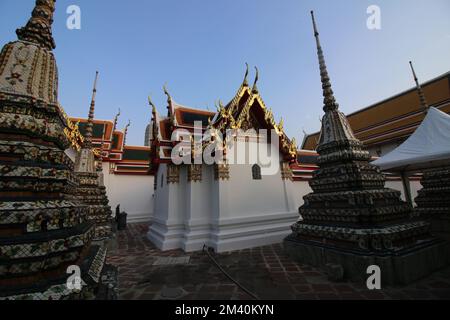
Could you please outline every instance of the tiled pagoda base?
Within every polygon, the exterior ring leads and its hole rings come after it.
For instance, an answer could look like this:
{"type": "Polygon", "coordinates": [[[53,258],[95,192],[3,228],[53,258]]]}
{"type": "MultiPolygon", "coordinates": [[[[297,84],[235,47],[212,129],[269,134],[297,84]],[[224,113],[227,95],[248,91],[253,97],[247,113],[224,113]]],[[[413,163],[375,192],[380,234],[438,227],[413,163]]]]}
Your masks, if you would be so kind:
{"type": "Polygon", "coordinates": [[[450,261],[450,243],[442,240],[435,239],[428,242],[419,243],[415,246],[394,253],[384,252],[359,252],[335,247],[317,242],[299,239],[291,234],[284,241],[284,247],[286,252],[296,261],[317,267],[322,268],[329,264],[334,264],[342,266],[344,273],[344,279],[366,283],[368,277],[367,268],[371,265],[376,265],[380,267],[381,273],[381,282],[385,285],[403,285],[411,283],[424,277],[446,266],[450,261]]]}
{"type": "Polygon", "coordinates": [[[87,219],[95,223],[95,230],[94,241],[101,240],[110,238],[112,234],[112,230],[111,226],[112,222],[112,212],[110,207],[108,204],[108,199],[106,195],[106,190],[104,186],[99,186],[98,181],[98,173],[82,172],[77,172],[77,175],[80,181],[80,185],[77,190],[78,199],[82,202],[88,205],[89,212],[87,216],[87,219]]]}
{"type": "Polygon", "coordinates": [[[0,300],[57,300],[80,299],[94,299],[100,286],[104,268],[107,251],[105,247],[99,246],[91,246],[85,254],[85,258],[79,264],[82,279],[86,285],[83,285],[81,292],[75,292],[67,288],[67,284],[68,274],[62,273],[60,277],[51,278],[44,278],[35,282],[32,287],[28,286],[20,287],[21,286],[9,287],[5,287],[0,290],[0,300]]]}
{"type": "Polygon", "coordinates": [[[442,234],[450,239],[450,167],[441,168],[425,171],[422,178],[421,183],[424,188],[418,191],[418,195],[415,200],[417,207],[415,210],[416,214],[420,215],[421,217],[430,221],[432,226],[432,232],[440,235],[442,234]]]}

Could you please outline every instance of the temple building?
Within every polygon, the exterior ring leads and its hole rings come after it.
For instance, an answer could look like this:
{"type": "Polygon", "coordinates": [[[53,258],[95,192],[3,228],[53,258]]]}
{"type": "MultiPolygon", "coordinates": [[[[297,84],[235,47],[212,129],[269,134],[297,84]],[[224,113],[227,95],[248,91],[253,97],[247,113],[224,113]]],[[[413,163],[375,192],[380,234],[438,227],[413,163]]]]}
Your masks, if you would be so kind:
{"type": "Polygon", "coordinates": [[[379,168],[370,163],[371,157],[361,141],[354,134],[345,115],[339,111],[339,106],[335,99],[325,62],[313,13],[311,12],[319,62],[324,101],[322,127],[318,141],[317,151],[319,155],[317,161],[318,167],[309,183],[313,191],[304,197],[305,203],[298,209],[302,219],[292,226],[292,234],[284,240],[285,249],[296,260],[322,268],[332,265],[341,270],[342,277],[357,280],[366,280],[368,267],[375,264],[380,268],[382,282],[389,284],[406,284],[425,276],[449,263],[449,243],[432,236],[430,232],[430,224],[414,216],[411,207],[400,199],[400,192],[385,187],[385,179],[379,168]]]}
{"type": "Polygon", "coordinates": [[[0,54],[0,299],[62,299],[78,297],[86,298],[94,296],[99,284],[106,254],[106,248],[90,244],[96,233],[94,225],[88,218],[88,207],[77,199],[78,178],[74,171],[74,163],[64,151],[69,148],[77,149],[82,138],[74,124],[68,119],[58,101],[58,71],[53,51],[55,44],[51,29],[55,7],[55,0],[37,0],[31,17],[25,26],[17,30],[18,40],[4,45],[0,54]],[[80,266],[81,278],[85,283],[80,293],[67,288],[67,268],[72,265],[80,266]]]}
{"type": "MultiPolygon", "coordinates": [[[[248,68],[243,82],[230,102],[224,107],[220,102],[217,113],[189,108],[175,102],[167,90],[167,116],[161,116],[151,102],[152,107],[151,158],[150,169],[155,177],[155,201],[154,214],[148,234],[149,239],[160,249],[165,250],[180,248],[186,251],[201,250],[204,245],[214,248],[218,252],[245,248],[280,242],[289,232],[289,226],[298,219],[290,164],[295,161],[297,150],[294,140],[290,140],[284,132],[282,122],[275,123],[272,112],[265,106],[257,87],[258,71],[253,86],[249,86],[247,79],[248,68]],[[264,168],[257,158],[241,163],[229,161],[232,155],[228,153],[218,162],[208,164],[194,161],[204,149],[201,143],[198,150],[194,145],[194,140],[199,140],[205,132],[213,131],[209,137],[227,152],[225,139],[221,140],[215,135],[224,134],[228,130],[242,130],[247,132],[252,129],[251,133],[244,136],[233,136],[230,142],[238,144],[242,143],[252,148],[268,148],[274,143],[259,133],[262,128],[276,133],[277,148],[270,158],[277,159],[276,170],[270,174],[264,174],[264,168]],[[191,135],[192,145],[189,149],[193,162],[185,164],[176,164],[173,160],[173,151],[180,142],[172,139],[180,128],[191,135]],[[195,121],[200,125],[200,132],[195,132],[195,121]]],[[[251,150],[246,155],[254,155],[251,150]]]]}

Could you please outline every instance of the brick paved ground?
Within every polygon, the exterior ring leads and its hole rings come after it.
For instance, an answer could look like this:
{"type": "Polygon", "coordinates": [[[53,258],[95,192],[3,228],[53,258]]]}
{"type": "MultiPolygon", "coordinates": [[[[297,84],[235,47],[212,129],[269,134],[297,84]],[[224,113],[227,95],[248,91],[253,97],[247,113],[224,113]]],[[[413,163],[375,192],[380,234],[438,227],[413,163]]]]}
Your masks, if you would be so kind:
{"type": "MultiPolygon", "coordinates": [[[[199,252],[186,254],[179,250],[161,252],[145,237],[149,224],[129,224],[127,230],[118,232],[115,248],[109,251],[108,262],[119,267],[119,299],[126,299],[234,299],[252,299],[248,295],[222,274],[205,253],[199,252]],[[185,257],[190,256],[189,264],[153,265],[159,257],[185,257]]],[[[281,244],[274,245],[214,255],[216,259],[229,274],[261,299],[450,299],[450,268],[439,271],[426,278],[406,287],[391,287],[378,291],[369,291],[363,285],[351,283],[331,283],[325,274],[311,267],[293,262],[284,252],[281,244]]],[[[159,261],[171,261],[176,263],[177,259],[159,259],[159,261]]]]}

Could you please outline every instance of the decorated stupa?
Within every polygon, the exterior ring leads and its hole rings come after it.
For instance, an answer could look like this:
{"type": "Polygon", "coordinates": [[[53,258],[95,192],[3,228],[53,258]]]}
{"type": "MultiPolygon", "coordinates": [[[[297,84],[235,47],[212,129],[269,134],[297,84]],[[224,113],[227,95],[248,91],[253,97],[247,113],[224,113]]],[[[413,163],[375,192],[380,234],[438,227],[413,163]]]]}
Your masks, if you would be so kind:
{"type": "Polygon", "coordinates": [[[66,155],[65,150],[75,145],[73,127],[58,102],[58,78],[57,65],[52,51],[55,47],[52,31],[53,14],[55,9],[55,0],[37,0],[31,17],[25,26],[17,30],[18,40],[5,45],[0,54],[0,299],[60,299],[93,297],[101,277],[106,253],[103,247],[90,245],[95,233],[94,225],[88,218],[88,207],[80,202],[74,193],[79,182],[74,172],[74,162],[66,155]],[[82,284],[81,292],[75,287],[67,287],[68,269],[71,265],[74,276],[79,267],[82,284]]]}
{"type": "Polygon", "coordinates": [[[371,158],[361,142],[355,136],[344,114],[340,110],[333,93],[313,13],[311,12],[318,54],[324,101],[322,125],[319,142],[317,149],[319,169],[314,172],[310,185],[313,191],[304,197],[304,205],[298,209],[302,219],[292,226],[293,233],[285,239],[284,244],[288,253],[298,261],[326,269],[341,270],[342,278],[365,281],[368,277],[367,268],[372,265],[380,266],[382,283],[407,283],[422,277],[444,265],[448,259],[448,244],[431,236],[429,223],[412,217],[411,207],[400,199],[400,192],[385,187],[385,178],[378,167],[370,164],[371,158]]]}
{"type": "MultiPolygon", "coordinates": [[[[427,219],[432,223],[432,231],[440,234],[444,233],[444,236],[449,237],[450,233],[450,165],[423,171],[421,182],[423,188],[418,191],[418,195],[415,199],[417,206],[416,211],[422,218],[427,219]]],[[[430,109],[424,93],[411,62],[410,64],[423,112],[426,113],[430,109]]]]}
{"type": "Polygon", "coordinates": [[[98,155],[98,161],[96,161],[92,142],[94,114],[95,110],[95,102],[97,89],[98,71],[96,74],[92,96],[87,123],[86,124],[83,144],[81,149],[77,154],[75,161],[75,171],[79,180],[79,186],[77,190],[77,196],[80,201],[88,205],[88,219],[95,223],[95,235],[94,240],[101,240],[109,238],[111,235],[112,212],[110,207],[102,177],[102,172],[100,167],[102,158],[101,151],[98,155]]]}

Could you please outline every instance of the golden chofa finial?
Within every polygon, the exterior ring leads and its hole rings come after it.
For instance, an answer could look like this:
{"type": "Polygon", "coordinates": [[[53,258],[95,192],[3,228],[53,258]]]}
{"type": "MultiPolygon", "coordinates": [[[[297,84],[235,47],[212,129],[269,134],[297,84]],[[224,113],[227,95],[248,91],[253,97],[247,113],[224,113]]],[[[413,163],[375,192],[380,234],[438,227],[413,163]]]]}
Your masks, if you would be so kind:
{"type": "Polygon", "coordinates": [[[282,133],[284,129],[284,122],[283,118],[280,118],[280,121],[278,125],[278,129],[280,133],[282,133]]]}
{"type": "Polygon", "coordinates": [[[115,117],[114,120],[113,133],[116,130],[117,126],[118,119],[121,114],[121,111],[119,107],[118,112],[115,117]]]}
{"type": "Polygon", "coordinates": [[[154,104],[151,99],[151,98],[150,94],[148,97],[148,101],[150,106],[152,109],[152,113],[156,114],[156,108],[154,104]]]}
{"type": "Polygon", "coordinates": [[[124,147],[126,145],[126,141],[128,130],[131,124],[131,120],[128,120],[128,122],[124,129],[124,134],[123,143],[124,147]]]}
{"type": "Polygon", "coordinates": [[[253,85],[252,92],[257,93],[258,93],[257,83],[259,79],[259,71],[257,67],[255,66],[256,73],[254,83],[253,85]]]}
{"type": "Polygon", "coordinates": [[[170,102],[172,99],[172,98],[169,92],[168,93],[167,84],[164,84],[163,88],[164,92],[168,99],[169,100],[167,100],[169,104],[170,102]]]}
{"type": "Polygon", "coordinates": [[[221,100],[219,99],[218,101],[219,109],[218,109],[220,114],[225,118],[227,116],[225,110],[226,112],[226,109],[223,104],[221,100]]]}
{"type": "Polygon", "coordinates": [[[247,62],[245,63],[246,67],[246,70],[243,82],[243,86],[249,87],[248,86],[248,82],[249,66],[247,62]]]}
{"type": "Polygon", "coordinates": [[[130,127],[131,123],[131,120],[128,120],[128,122],[126,126],[125,127],[124,132],[127,132],[129,127],[130,127]]]}

